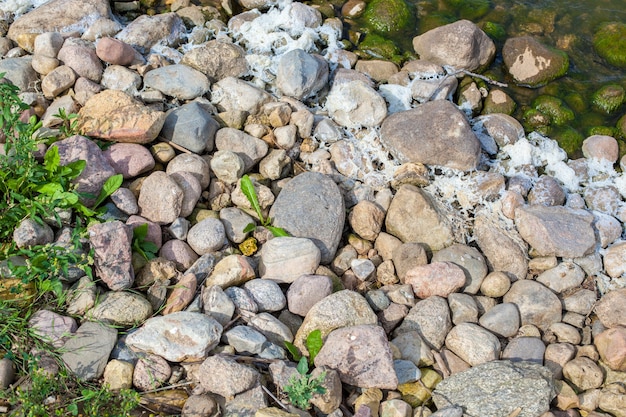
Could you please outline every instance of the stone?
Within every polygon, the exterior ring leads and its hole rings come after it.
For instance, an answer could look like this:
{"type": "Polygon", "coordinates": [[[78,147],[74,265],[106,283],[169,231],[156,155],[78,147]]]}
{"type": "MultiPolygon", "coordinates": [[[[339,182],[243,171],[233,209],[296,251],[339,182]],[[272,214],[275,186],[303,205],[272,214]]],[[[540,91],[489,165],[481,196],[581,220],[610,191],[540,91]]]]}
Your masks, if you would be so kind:
{"type": "Polygon", "coordinates": [[[240,157],[244,164],[244,172],[248,171],[258,163],[261,159],[267,155],[268,149],[268,145],[262,140],[254,137],[236,129],[226,127],[218,130],[215,136],[215,145],[218,151],[230,151],[235,153],[240,157]]]}
{"type": "Polygon", "coordinates": [[[133,374],[133,384],[139,391],[148,391],[160,388],[163,384],[167,382],[172,374],[172,369],[165,359],[156,355],[149,354],[143,357],[139,358],[135,366],[133,374]]]}
{"type": "Polygon", "coordinates": [[[133,235],[131,229],[118,220],[104,223],[96,223],[89,227],[89,238],[90,244],[94,251],[94,258],[96,274],[110,289],[114,291],[126,289],[131,287],[134,281],[134,271],[132,265],[132,251],[131,244],[133,235]]]}
{"type": "Polygon", "coordinates": [[[201,255],[217,251],[223,247],[226,241],[226,236],[223,223],[219,219],[211,218],[207,218],[193,225],[187,234],[187,242],[196,253],[201,255]]]}
{"type": "Polygon", "coordinates": [[[134,367],[133,363],[115,359],[113,359],[107,363],[104,371],[103,378],[104,384],[108,385],[109,389],[116,391],[123,389],[130,389],[132,386],[134,367]]]}
{"type": "Polygon", "coordinates": [[[294,280],[290,285],[286,295],[289,311],[300,316],[305,316],[311,308],[319,301],[332,294],[333,284],[329,276],[321,275],[316,275],[304,274],[294,280]]]}
{"type": "Polygon", "coordinates": [[[585,272],[579,266],[572,262],[565,261],[561,263],[556,267],[543,272],[536,278],[536,281],[542,283],[556,293],[563,293],[580,285],[586,277],[585,272]]]}
{"type": "Polygon", "coordinates": [[[212,171],[219,180],[229,184],[234,184],[241,178],[245,171],[245,162],[237,153],[229,150],[224,150],[222,151],[218,151],[214,153],[210,163],[212,171]]]}
{"type": "Polygon", "coordinates": [[[458,293],[452,293],[447,297],[449,306],[452,313],[452,320],[453,324],[457,325],[464,322],[469,322],[476,323],[478,320],[478,308],[472,296],[468,294],[458,293]]]}
{"type": "Polygon", "coordinates": [[[588,137],[583,141],[582,148],[583,156],[586,158],[606,162],[613,164],[618,160],[619,156],[618,143],[616,139],[610,136],[600,135],[593,135],[588,137]]]}
{"type": "Polygon", "coordinates": [[[144,296],[139,293],[120,291],[108,292],[103,295],[95,307],[88,314],[95,320],[108,322],[117,326],[127,327],[140,325],[153,314],[152,306],[144,296]]]}
{"type": "Polygon", "coordinates": [[[228,255],[219,261],[215,266],[212,273],[210,274],[205,282],[207,288],[214,285],[218,285],[223,289],[233,286],[240,285],[256,277],[254,269],[245,256],[237,255],[228,255]]]}
{"type": "Polygon", "coordinates": [[[236,308],[235,305],[229,297],[224,292],[220,286],[216,285],[206,286],[202,293],[202,301],[204,313],[213,318],[224,327],[230,322],[234,314],[236,308]]]}
{"type": "Polygon", "coordinates": [[[152,16],[146,15],[141,15],[131,22],[120,32],[114,37],[130,45],[143,54],[147,54],[153,46],[159,44],[167,46],[175,46],[181,41],[185,31],[184,25],[182,20],[176,13],[165,13],[152,16]]]}
{"type": "Polygon", "coordinates": [[[591,389],[599,388],[602,384],[604,380],[604,376],[600,367],[591,359],[584,357],[578,357],[568,362],[567,362],[563,368],[563,376],[568,381],[579,391],[585,391],[591,389]]]}
{"type": "Polygon", "coordinates": [[[626,327],[626,288],[620,288],[607,293],[599,300],[595,306],[595,312],[598,317],[604,326],[608,328],[620,327],[626,327]]]}
{"type": "Polygon", "coordinates": [[[351,290],[341,290],[330,295],[315,304],[308,312],[302,324],[299,328],[294,338],[294,345],[299,348],[302,352],[306,352],[305,340],[313,330],[319,330],[323,339],[335,329],[349,326],[366,325],[375,325],[377,322],[377,317],[363,296],[351,290]]]}
{"type": "Polygon", "coordinates": [[[155,171],[144,179],[138,199],[138,204],[140,208],[142,216],[155,223],[160,224],[168,224],[177,219],[180,215],[184,196],[183,192],[174,179],[162,171],[155,171]]]}
{"type": "Polygon", "coordinates": [[[443,65],[448,65],[458,69],[473,71],[485,68],[495,56],[496,48],[492,40],[473,23],[467,20],[459,20],[459,21],[433,29],[412,39],[413,47],[420,59],[443,65]]]}
{"type": "Polygon", "coordinates": [[[561,379],[563,376],[563,366],[575,357],[576,351],[576,347],[569,343],[553,343],[546,346],[545,350],[544,359],[545,366],[550,369],[555,379],[561,379]]]}
{"type": "Polygon", "coordinates": [[[257,87],[247,82],[231,76],[227,76],[213,84],[211,92],[212,103],[216,105],[217,109],[221,112],[231,112],[242,111],[254,115],[259,113],[263,105],[274,100],[270,94],[257,87]],[[246,100],[240,100],[240,97],[246,97],[246,100]]]}
{"type": "Polygon", "coordinates": [[[364,388],[397,389],[398,382],[393,365],[392,356],[384,330],[378,325],[358,325],[344,327],[334,330],[328,334],[325,342],[314,361],[316,366],[327,366],[337,371],[342,382],[364,388]]]}
{"type": "Polygon", "coordinates": [[[259,274],[264,279],[270,279],[279,283],[290,283],[302,275],[309,274],[313,274],[319,265],[321,257],[321,252],[311,239],[292,237],[276,237],[265,243],[261,250],[261,257],[259,265],[259,274]]]}
{"type": "Polygon", "coordinates": [[[238,287],[230,287],[224,290],[224,292],[233,302],[237,310],[242,311],[244,315],[249,315],[249,313],[254,313],[255,315],[258,311],[258,307],[256,303],[249,293],[245,289],[238,287]]]}
{"type": "Polygon", "coordinates": [[[196,290],[198,283],[197,277],[192,273],[186,273],[174,282],[174,286],[166,301],[165,307],[162,311],[162,314],[165,315],[180,311],[186,308],[193,300],[195,298],[196,290]]]}
{"type": "Polygon", "coordinates": [[[248,325],[257,330],[266,337],[269,342],[280,346],[284,346],[285,342],[293,342],[293,334],[287,326],[274,316],[266,312],[262,312],[250,318],[248,325]]]}
{"type": "Polygon", "coordinates": [[[536,363],[540,365],[544,364],[544,356],[546,349],[546,347],[541,339],[537,337],[519,336],[510,340],[510,341],[502,353],[501,359],[506,359],[515,362],[523,361],[536,363]]]}
{"type": "Polygon", "coordinates": [[[626,328],[622,327],[616,327],[603,331],[594,338],[594,343],[603,362],[606,363],[609,368],[616,371],[626,372],[626,328]]]}
{"type": "Polygon", "coordinates": [[[103,151],[104,156],[109,163],[114,169],[116,173],[122,174],[125,179],[129,179],[140,175],[153,169],[155,165],[155,160],[148,150],[142,145],[131,143],[115,143],[103,151]]]}
{"type": "Polygon", "coordinates": [[[324,59],[319,56],[309,54],[301,49],[294,49],[281,56],[278,62],[276,76],[276,87],[280,90],[282,94],[291,97],[301,100],[305,99],[315,94],[327,84],[329,72],[328,64],[324,59]]]}
{"type": "MultiPolygon", "coordinates": [[[[197,154],[201,154],[205,151],[209,152],[213,150],[216,132],[219,128],[219,124],[213,118],[208,110],[199,101],[193,101],[174,109],[168,113],[161,131],[160,136],[197,154]]],[[[192,83],[188,80],[188,76],[184,76],[185,85],[192,83]]],[[[165,77],[168,85],[173,82],[165,77]]]]}
{"type": "Polygon", "coordinates": [[[596,304],[596,292],[582,288],[561,296],[562,298],[564,310],[586,316],[589,315],[596,304]]]}
{"type": "MultiPolygon", "coordinates": [[[[259,162],[259,173],[265,178],[276,180],[280,179],[286,176],[289,171],[291,162],[291,158],[288,156],[286,151],[282,149],[270,149],[269,153],[259,162]]],[[[282,142],[279,137],[276,142],[282,142]]],[[[295,143],[295,131],[293,137],[295,143]]],[[[277,133],[275,129],[275,134],[277,133]]]]}
{"type": "Polygon", "coordinates": [[[78,76],[86,78],[97,83],[100,82],[103,74],[103,66],[101,62],[98,58],[95,52],[95,47],[90,43],[69,39],[64,42],[63,46],[57,54],[57,58],[74,71],[78,76]]]}
{"type": "Polygon", "coordinates": [[[509,303],[502,303],[495,306],[482,316],[479,321],[480,325],[493,333],[502,337],[511,337],[516,334],[520,326],[520,317],[519,312],[515,304],[509,303]]]}
{"type": "Polygon", "coordinates": [[[326,106],[332,119],[340,126],[351,128],[362,127],[374,127],[379,125],[384,120],[387,115],[387,107],[384,98],[375,90],[363,82],[357,80],[344,83],[334,83],[327,97],[326,106]]]}
{"type": "Polygon", "coordinates": [[[282,310],[286,305],[287,301],[279,285],[273,280],[253,279],[244,283],[244,289],[249,293],[256,303],[260,312],[273,312],[282,310]]]}
{"type": "Polygon", "coordinates": [[[78,128],[81,133],[88,136],[116,142],[123,142],[144,144],[152,142],[158,136],[165,120],[165,113],[148,108],[122,91],[110,90],[104,90],[88,99],[79,112],[79,121],[78,128]]]}
{"type": "Polygon", "coordinates": [[[433,254],[432,262],[450,262],[456,265],[462,269],[466,278],[466,282],[463,286],[462,292],[469,294],[476,294],[480,288],[483,280],[487,274],[488,270],[486,262],[481,253],[476,248],[461,244],[453,244],[453,245],[443,249],[433,254]]]}
{"type": "Polygon", "coordinates": [[[397,237],[403,242],[416,242],[426,245],[428,249],[435,251],[451,245],[453,240],[452,230],[447,220],[442,207],[425,191],[412,185],[403,185],[396,193],[387,212],[385,223],[387,232],[397,237]]]}
{"type": "Polygon", "coordinates": [[[71,371],[79,378],[85,381],[95,380],[99,378],[103,375],[109,356],[117,340],[117,330],[102,324],[93,322],[85,322],[79,327],[74,335],[64,344],[61,358],[68,368],[71,371]]]}
{"type": "Polygon", "coordinates": [[[447,100],[439,100],[425,103],[413,109],[395,113],[386,118],[382,124],[380,133],[382,142],[389,148],[390,153],[402,163],[410,162],[442,166],[462,170],[470,170],[475,169],[479,161],[481,145],[478,139],[472,130],[464,114],[455,106],[447,100]]]}
{"type": "Polygon", "coordinates": [[[556,295],[545,286],[535,281],[529,280],[521,280],[514,283],[502,300],[506,303],[512,303],[516,305],[519,311],[522,325],[532,324],[544,330],[550,327],[551,324],[561,322],[562,306],[560,301],[556,295]]]}
{"type": "Polygon", "coordinates": [[[251,389],[259,383],[260,374],[253,368],[237,363],[235,360],[218,355],[214,355],[206,359],[200,367],[198,374],[199,379],[202,386],[206,391],[217,394],[229,399],[235,395],[251,389]]]}
{"type": "Polygon", "coordinates": [[[190,417],[211,416],[218,412],[219,406],[213,397],[207,394],[190,395],[182,408],[181,415],[183,417],[190,417]]]}
{"type": "Polygon", "coordinates": [[[57,348],[61,347],[67,340],[78,328],[76,321],[70,317],[64,316],[49,310],[39,310],[31,315],[28,321],[29,326],[37,337],[49,343],[53,346],[57,348]]]}
{"type": "Polygon", "coordinates": [[[626,254],[626,242],[617,242],[607,248],[604,254],[603,258],[603,262],[604,268],[606,272],[609,276],[613,278],[617,278],[623,275],[626,271],[626,267],[623,261],[626,254]]]}
{"type": "Polygon", "coordinates": [[[539,87],[553,80],[562,76],[567,72],[569,65],[569,60],[567,54],[561,51],[545,46],[532,37],[528,36],[512,37],[507,39],[503,47],[502,52],[504,63],[509,73],[519,85],[534,87],[539,87]]]}
{"type": "Polygon", "coordinates": [[[32,60],[30,57],[19,57],[15,58],[7,58],[0,61],[0,72],[4,73],[3,78],[8,79],[13,84],[18,87],[21,92],[34,91],[33,87],[39,79],[37,72],[33,69],[31,64],[32,60]]]}
{"type": "MultiPolygon", "coordinates": [[[[606,411],[617,417],[622,417],[626,416],[625,410],[626,408],[626,390],[619,384],[612,384],[601,390],[598,402],[598,408],[604,411],[606,411]]],[[[592,412],[588,415],[594,414],[592,412]]]]}
{"type": "Polygon", "coordinates": [[[210,83],[206,76],[202,73],[186,65],[178,64],[157,68],[149,72],[144,75],[144,86],[150,88],[157,90],[166,95],[174,97],[180,100],[192,100],[205,94],[210,88],[210,83]]]}
{"type": "Polygon", "coordinates": [[[429,347],[421,337],[417,331],[408,331],[398,335],[390,341],[394,348],[397,348],[400,354],[400,359],[412,362],[415,366],[420,367],[433,365],[434,361],[434,357],[429,347]]]}
{"type": "Polygon", "coordinates": [[[311,239],[320,250],[321,254],[320,264],[326,265],[331,262],[338,247],[345,219],[345,209],[344,200],[339,189],[332,179],[324,174],[313,172],[305,172],[291,179],[279,194],[271,208],[269,215],[273,221],[273,225],[285,229],[291,236],[311,239]]]}
{"type": "Polygon", "coordinates": [[[374,241],[380,232],[385,218],[385,213],[379,205],[367,200],[363,200],[356,204],[352,209],[348,217],[348,220],[352,228],[358,235],[367,240],[374,241]]]}
{"type": "Polygon", "coordinates": [[[549,370],[540,365],[526,362],[492,361],[472,368],[466,371],[454,375],[439,383],[433,393],[433,401],[438,409],[453,405],[463,407],[465,413],[472,415],[480,415],[486,417],[497,417],[509,415],[516,410],[522,410],[517,416],[524,417],[532,417],[541,415],[550,409],[550,403],[555,395],[555,390],[549,370]]]}
{"type": "Polygon", "coordinates": [[[60,95],[74,85],[77,76],[73,69],[66,65],[61,65],[48,72],[42,80],[41,87],[43,93],[46,98],[52,99],[60,95]]]}
{"type": "Polygon", "coordinates": [[[13,241],[18,248],[27,248],[33,246],[51,244],[54,240],[54,233],[51,227],[45,223],[42,224],[30,218],[26,218],[20,222],[13,232],[13,241]]]}
{"type": "Polygon", "coordinates": [[[222,334],[222,341],[234,348],[236,352],[241,353],[246,352],[253,355],[262,353],[264,346],[267,342],[267,338],[263,334],[251,327],[243,325],[239,325],[232,328],[222,334]]]}
{"type": "Polygon", "coordinates": [[[542,175],[535,183],[529,192],[527,197],[529,205],[559,206],[564,204],[566,196],[562,187],[554,177],[547,175],[542,175]]]}
{"type": "Polygon", "coordinates": [[[245,51],[240,46],[230,42],[225,42],[218,40],[211,40],[195,48],[192,49],[182,57],[181,64],[185,65],[203,73],[211,82],[216,82],[227,77],[239,77],[247,73],[248,67],[245,57],[245,51]]]}
{"type": "Polygon", "coordinates": [[[132,96],[137,95],[142,83],[142,78],[138,73],[125,67],[118,65],[109,65],[104,71],[100,84],[106,89],[122,91],[132,96]]]}
{"type": "Polygon", "coordinates": [[[180,172],[175,172],[169,175],[172,180],[178,185],[183,194],[183,197],[178,218],[183,218],[192,214],[202,194],[202,187],[199,180],[193,173],[185,171],[178,171],[180,172]]]}
{"type": "Polygon", "coordinates": [[[470,365],[475,366],[480,364],[498,359],[500,355],[501,346],[498,338],[488,331],[474,323],[461,323],[450,330],[445,340],[446,347],[470,365]]]}
{"type": "Polygon", "coordinates": [[[396,336],[408,331],[416,331],[430,347],[440,350],[444,343],[446,336],[452,327],[451,318],[448,304],[443,297],[433,296],[426,299],[418,301],[411,309],[400,326],[395,331],[396,336]]]}
{"type": "Polygon", "coordinates": [[[95,283],[87,275],[79,279],[71,288],[68,292],[67,299],[67,313],[73,315],[83,316],[87,310],[91,309],[95,304],[98,293],[95,283]]]}
{"type": "Polygon", "coordinates": [[[201,360],[207,357],[209,351],[218,345],[222,332],[222,326],[214,319],[206,315],[199,313],[184,312],[180,311],[164,316],[155,316],[146,321],[142,327],[128,336],[125,342],[133,349],[160,356],[171,362],[176,362],[201,360]]]}
{"type": "Polygon", "coordinates": [[[475,128],[478,127],[478,136],[482,144],[483,140],[480,134],[485,133],[491,137],[499,147],[503,147],[507,145],[516,143],[520,139],[525,137],[525,133],[522,124],[510,115],[499,113],[478,116],[475,120],[475,128]]]}
{"type": "Polygon", "coordinates": [[[503,296],[507,293],[511,286],[511,282],[509,278],[505,273],[497,271],[498,272],[492,272],[487,275],[481,283],[480,292],[487,297],[498,298],[503,296]]]}
{"type": "Polygon", "coordinates": [[[210,167],[208,162],[204,158],[199,155],[190,153],[182,153],[171,159],[167,165],[166,172],[169,175],[178,172],[190,172],[199,180],[201,188],[204,190],[209,186],[210,180],[210,167]]]}
{"type": "Polygon", "coordinates": [[[403,243],[395,248],[392,252],[392,256],[391,256],[396,273],[401,282],[404,282],[406,278],[407,272],[416,267],[426,265],[428,264],[428,259],[424,245],[416,242],[406,242],[408,243],[403,243]]]}
{"type": "Polygon", "coordinates": [[[103,37],[98,40],[96,44],[96,55],[103,61],[110,64],[126,66],[131,64],[135,59],[135,50],[129,45],[119,40],[109,37],[103,37]]]}
{"type": "Polygon", "coordinates": [[[446,297],[464,286],[466,282],[465,274],[461,268],[451,262],[433,262],[427,265],[414,267],[407,272],[405,279],[405,283],[412,285],[415,295],[419,298],[423,299],[434,296],[446,297]]]}
{"type": "Polygon", "coordinates": [[[35,38],[33,48],[32,55],[39,55],[52,58],[56,58],[60,49],[63,45],[65,39],[61,33],[52,31],[42,33],[35,38]]]}

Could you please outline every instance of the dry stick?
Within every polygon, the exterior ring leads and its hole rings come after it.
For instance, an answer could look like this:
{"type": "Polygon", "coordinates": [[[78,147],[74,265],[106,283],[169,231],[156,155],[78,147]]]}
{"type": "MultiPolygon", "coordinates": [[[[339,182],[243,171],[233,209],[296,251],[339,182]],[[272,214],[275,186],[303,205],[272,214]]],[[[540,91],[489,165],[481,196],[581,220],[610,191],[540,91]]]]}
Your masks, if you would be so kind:
{"type": "Polygon", "coordinates": [[[460,73],[474,77],[478,78],[488,83],[501,87],[508,87],[508,84],[499,82],[491,79],[485,76],[463,69],[456,70],[449,66],[444,66],[444,68],[449,75],[456,75],[460,73]]]}
{"type": "Polygon", "coordinates": [[[285,411],[290,412],[286,405],[283,404],[277,397],[273,395],[270,390],[263,385],[261,385],[261,387],[275,402],[281,406],[285,411]]]}
{"type": "Polygon", "coordinates": [[[510,413],[507,417],[516,417],[521,413],[522,409],[521,407],[518,407],[510,413]]]}

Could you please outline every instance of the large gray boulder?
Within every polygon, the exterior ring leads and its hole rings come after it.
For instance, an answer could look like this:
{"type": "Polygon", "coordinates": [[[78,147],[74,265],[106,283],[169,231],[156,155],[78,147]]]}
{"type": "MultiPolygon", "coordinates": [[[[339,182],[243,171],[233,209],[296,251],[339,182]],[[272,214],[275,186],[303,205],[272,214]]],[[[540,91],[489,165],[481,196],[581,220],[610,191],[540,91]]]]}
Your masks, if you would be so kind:
{"type": "Polygon", "coordinates": [[[422,104],[413,109],[393,114],[385,119],[381,127],[381,139],[393,156],[403,163],[410,162],[443,166],[460,170],[471,170],[477,167],[480,157],[481,144],[472,130],[464,114],[453,104],[446,100],[437,100],[422,104]]]}

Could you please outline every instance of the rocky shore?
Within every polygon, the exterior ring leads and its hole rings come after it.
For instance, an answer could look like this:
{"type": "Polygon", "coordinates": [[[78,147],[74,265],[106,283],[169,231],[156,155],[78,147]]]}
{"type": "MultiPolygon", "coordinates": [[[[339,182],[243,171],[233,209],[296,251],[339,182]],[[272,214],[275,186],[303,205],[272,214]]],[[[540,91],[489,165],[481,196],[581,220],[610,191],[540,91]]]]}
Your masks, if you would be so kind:
{"type": "MultiPolygon", "coordinates": [[[[513,82],[525,86],[539,86],[567,72],[567,57],[530,37],[510,38],[501,52],[483,31],[466,19],[434,29],[412,40],[419,58],[401,66],[383,60],[364,60],[341,48],[342,21],[323,17],[317,8],[291,1],[238,0],[245,12],[224,18],[224,10],[180,0],[170,4],[173,12],[120,22],[107,0],[53,0],[13,19],[8,11],[0,27],[0,73],[22,91],[21,97],[49,130],[59,125],[58,110],[78,114],[78,135],[56,142],[62,164],[85,159],[86,168],[77,180],[79,191],[97,194],[109,177],[122,173],[124,182],[107,203],[107,221],[90,225],[86,250],[93,249],[95,280],[79,273],[67,275],[68,300],[62,311],[40,310],[32,316],[30,327],[59,351],[66,366],[81,379],[151,393],[152,410],[165,403],[184,416],[253,416],[326,415],[351,417],[474,416],[626,416],[626,175],[626,158],[620,159],[617,139],[598,134],[584,139],[582,159],[570,160],[553,140],[525,129],[504,110],[511,100],[500,87],[478,75],[500,52],[513,82]],[[327,392],[315,395],[309,412],[291,406],[284,391],[297,367],[284,345],[289,341],[307,356],[307,336],[319,329],[324,342],[312,365],[327,392]],[[146,261],[133,249],[133,228],[148,224],[146,240],[158,247],[158,257],[146,261]],[[251,177],[263,217],[259,217],[242,189],[242,176],[251,177]],[[269,226],[285,229],[289,236],[274,237],[269,226]],[[96,141],[111,142],[101,150],[96,141]]],[[[65,239],[63,230],[25,220],[13,235],[18,247],[65,239]]],[[[11,359],[0,359],[0,389],[9,390],[18,382],[11,359]]]]}

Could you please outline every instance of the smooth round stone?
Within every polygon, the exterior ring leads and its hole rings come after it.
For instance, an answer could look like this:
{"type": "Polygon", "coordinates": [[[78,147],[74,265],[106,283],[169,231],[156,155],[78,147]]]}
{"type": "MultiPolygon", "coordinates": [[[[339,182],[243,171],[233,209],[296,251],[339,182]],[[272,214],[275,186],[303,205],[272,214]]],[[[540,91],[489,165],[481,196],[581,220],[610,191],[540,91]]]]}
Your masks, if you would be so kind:
{"type": "Polygon", "coordinates": [[[507,359],[513,361],[528,361],[543,364],[546,347],[543,341],[537,337],[516,337],[511,339],[502,354],[502,359],[507,359]]]}
{"type": "Polygon", "coordinates": [[[378,289],[379,290],[371,290],[366,293],[365,296],[366,299],[374,311],[378,312],[384,310],[390,306],[391,302],[382,290],[378,289]]]}
{"type": "Polygon", "coordinates": [[[15,377],[15,367],[13,363],[10,359],[6,358],[2,358],[0,361],[0,389],[4,390],[8,388],[13,382],[15,377]]]}
{"type": "Polygon", "coordinates": [[[277,237],[270,240],[263,245],[261,252],[261,258],[259,266],[259,273],[263,279],[270,279],[280,283],[291,283],[302,275],[314,273],[320,263],[321,253],[319,249],[312,240],[306,238],[286,237],[277,237]]]}
{"type": "Polygon", "coordinates": [[[517,332],[520,325],[520,317],[519,312],[515,304],[509,303],[502,303],[495,306],[482,316],[479,321],[480,325],[494,333],[503,337],[513,337],[517,332]]]}
{"type": "Polygon", "coordinates": [[[511,282],[508,276],[502,272],[496,271],[490,273],[486,276],[481,284],[480,291],[482,294],[488,297],[497,298],[504,296],[511,286],[511,282]]]}
{"type": "Polygon", "coordinates": [[[547,345],[544,357],[544,365],[551,370],[555,379],[561,379],[563,374],[562,375],[563,366],[569,361],[575,357],[576,352],[576,348],[574,345],[567,343],[554,343],[547,345]]]}
{"type": "Polygon", "coordinates": [[[169,162],[166,169],[166,173],[170,174],[181,171],[189,172],[196,176],[200,182],[201,186],[203,190],[207,188],[210,182],[210,170],[209,163],[203,158],[200,155],[188,153],[183,153],[176,156],[172,159],[169,162]]]}
{"type": "Polygon", "coordinates": [[[578,286],[581,284],[585,277],[585,273],[582,268],[572,262],[566,261],[560,263],[554,268],[548,270],[540,274],[536,279],[536,281],[541,283],[557,293],[561,293],[578,286]]]}
{"type": "Polygon", "coordinates": [[[263,312],[256,315],[250,319],[248,325],[251,326],[263,334],[270,342],[280,346],[284,346],[285,342],[293,342],[293,333],[286,324],[282,323],[279,319],[268,313],[263,312]]]}
{"type": "Polygon", "coordinates": [[[447,348],[469,364],[473,366],[498,359],[500,355],[501,346],[499,340],[494,334],[475,324],[471,323],[463,323],[452,328],[446,337],[445,343],[447,348]]]}
{"type": "Polygon", "coordinates": [[[116,391],[122,389],[131,389],[133,381],[134,366],[132,363],[120,360],[112,359],[106,366],[104,372],[104,383],[112,390],[116,391]]]}
{"type": "Polygon", "coordinates": [[[564,378],[573,384],[577,390],[584,391],[597,388],[601,386],[604,380],[604,375],[601,368],[596,363],[590,359],[585,357],[579,357],[567,362],[563,368],[563,374],[564,378]]]}
{"type": "Polygon", "coordinates": [[[262,333],[250,327],[242,325],[234,327],[223,334],[222,341],[230,345],[238,352],[247,352],[253,354],[259,354],[263,349],[267,339],[262,333]]]}
{"type": "Polygon", "coordinates": [[[454,244],[435,253],[432,258],[431,262],[452,262],[461,268],[465,274],[467,280],[462,291],[469,294],[476,294],[481,287],[482,282],[487,274],[488,270],[486,262],[482,254],[475,248],[461,244],[454,244]]]}
{"type": "Polygon", "coordinates": [[[287,294],[287,298],[288,308],[290,312],[302,316],[306,316],[309,310],[319,301],[332,294],[333,283],[329,276],[323,275],[309,275],[305,274],[297,278],[289,287],[287,294]]]}
{"type": "Polygon", "coordinates": [[[224,292],[232,301],[237,309],[242,310],[247,312],[256,313],[258,312],[258,306],[252,297],[249,292],[242,288],[238,287],[228,287],[224,292]]]}
{"type": "Polygon", "coordinates": [[[144,77],[144,85],[159,91],[169,96],[175,97],[181,100],[192,100],[204,94],[209,90],[210,86],[208,78],[202,73],[186,65],[175,64],[162,67],[153,70],[147,73],[144,77]]]}
{"type": "Polygon", "coordinates": [[[285,307],[287,302],[281,288],[276,282],[270,280],[254,279],[244,283],[244,289],[248,291],[258,306],[260,312],[267,312],[280,311],[285,307]]]}
{"type": "Polygon", "coordinates": [[[565,343],[570,343],[574,345],[580,344],[582,338],[578,330],[574,326],[564,323],[554,323],[549,327],[549,331],[553,333],[557,337],[558,342],[565,343]]]}
{"type": "Polygon", "coordinates": [[[245,172],[245,164],[241,157],[235,152],[227,150],[221,150],[214,153],[213,157],[211,160],[210,165],[213,172],[218,179],[228,184],[233,184],[237,182],[245,172]]]}
{"type": "Polygon", "coordinates": [[[211,218],[206,218],[195,225],[188,231],[187,238],[187,242],[192,249],[198,254],[201,255],[217,251],[223,247],[226,241],[226,236],[223,223],[219,219],[211,218]]]}
{"type": "Polygon", "coordinates": [[[562,311],[561,301],[557,297],[552,291],[540,283],[530,280],[519,280],[514,283],[503,299],[504,302],[516,304],[520,313],[521,321],[521,325],[532,324],[542,329],[547,329],[550,325],[561,321],[562,311]]]}
{"type": "Polygon", "coordinates": [[[204,313],[218,321],[222,326],[226,326],[233,316],[236,308],[232,300],[224,292],[220,286],[216,285],[212,285],[206,287],[202,292],[202,300],[204,313]]]}
{"type": "Polygon", "coordinates": [[[186,217],[191,215],[196,206],[197,203],[201,196],[202,190],[199,180],[192,173],[186,172],[174,172],[170,176],[182,191],[183,195],[179,217],[186,217]]]}
{"type": "Polygon", "coordinates": [[[198,258],[198,254],[184,241],[176,239],[172,239],[164,243],[159,252],[159,257],[172,261],[175,263],[178,270],[184,271],[191,267],[198,258]]]}
{"type": "Polygon", "coordinates": [[[159,356],[155,355],[147,355],[144,357],[140,358],[135,366],[133,374],[133,384],[139,391],[147,391],[156,389],[163,385],[170,377],[172,373],[172,369],[166,360],[159,356]]]}

